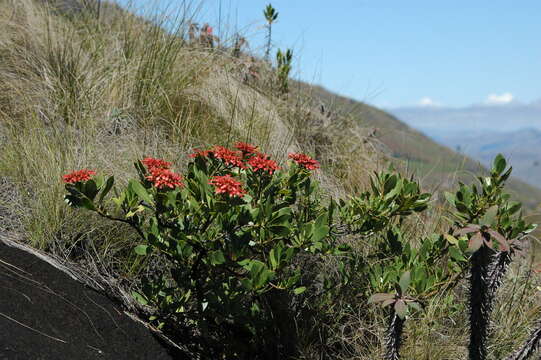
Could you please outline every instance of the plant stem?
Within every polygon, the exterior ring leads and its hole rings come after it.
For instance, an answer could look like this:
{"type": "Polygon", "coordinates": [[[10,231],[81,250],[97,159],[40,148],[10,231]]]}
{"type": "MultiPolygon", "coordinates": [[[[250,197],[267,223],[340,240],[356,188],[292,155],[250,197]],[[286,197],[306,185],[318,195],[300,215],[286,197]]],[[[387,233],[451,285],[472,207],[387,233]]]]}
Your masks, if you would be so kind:
{"type": "Polygon", "coordinates": [[[480,249],[473,254],[471,258],[470,295],[469,307],[470,305],[470,332],[469,355],[469,360],[485,360],[487,352],[487,342],[489,322],[494,294],[489,288],[489,283],[490,279],[488,278],[491,258],[490,253],[490,249],[483,245],[480,249]]]}
{"type": "Polygon", "coordinates": [[[386,333],[385,340],[386,349],[385,360],[399,360],[400,358],[399,349],[401,345],[402,336],[405,319],[401,319],[393,310],[390,323],[386,333]]]}

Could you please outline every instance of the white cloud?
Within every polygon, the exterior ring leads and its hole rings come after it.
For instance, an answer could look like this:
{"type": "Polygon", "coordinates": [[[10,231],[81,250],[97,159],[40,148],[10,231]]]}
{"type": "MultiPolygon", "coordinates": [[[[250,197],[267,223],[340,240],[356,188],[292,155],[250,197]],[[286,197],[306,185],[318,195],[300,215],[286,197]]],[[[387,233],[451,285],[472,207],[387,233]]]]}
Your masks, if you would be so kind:
{"type": "Polygon", "coordinates": [[[421,106],[429,107],[432,106],[438,106],[442,105],[440,103],[433,100],[432,98],[428,97],[424,97],[419,100],[418,105],[421,106]]]}
{"type": "Polygon", "coordinates": [[[514,99],[514,97],[511,93],[507,92],[499,95],[497,94],[489,94],[486,100],[485,99],[485,104],[492,105],[498,105],[507,104],[511,103],[514,99]]]}

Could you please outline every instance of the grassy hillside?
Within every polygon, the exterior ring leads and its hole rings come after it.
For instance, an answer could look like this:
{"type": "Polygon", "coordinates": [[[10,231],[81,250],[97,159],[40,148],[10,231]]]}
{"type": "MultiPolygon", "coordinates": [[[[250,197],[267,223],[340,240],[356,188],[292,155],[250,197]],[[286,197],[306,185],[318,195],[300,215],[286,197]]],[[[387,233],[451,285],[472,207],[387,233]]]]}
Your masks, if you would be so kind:
{"type": "MultiPolygon", "coordinates": [[[[344,197],[368,189],[370,175],[394,164],[400,171],[420,177],[422,187],[436,189],[453,187],[457,179],[468,179],[480,169],[476,163],[436,144],[381,110],[337,96],[317,87],[291,81],[289,94],[280,93],[274,67],[253,54],[233,51],[234,39],[225,39],[212,48],[197,40],[190,40],[189,27],[193,14],[180,14],[174,31],[165,32],[165,18],[144,19],[102,1],[99,10],[92,1],[58,0],[63,6],[80,10],[66,12],[44,6],[47,1],[5,0],[0,2],[0,211],[0,230],[62,259],[70,266],[110,285],[110,295],[121,300],[133,311],[141,310],[127,294],[141,286],[141,279],[150,273],[151,264],[134,254],[133,249],[141,239],[125,224],[106,222],[97,216],[71,209],[63,202],[64,188],[61,176],[75,169],[90,168],[109,175],[114,173],[117,182],[122,185],[135,176],[133,161],[150,155],[172,161],[176,170],[184,171],[190,152],[216,144],[227,146],[237,141],[247,141],[258,145],[280,163],[285,164],[288,151],[301,151],[314,156],[322,165],[315,175],[322,185],[326,198],[344,197]],[[72,7],[74,3],[94,5],[72,7]]],[[[350,290],[319,313],[304,313],[313,323],[294,318],[298,331],[298,357],[306,359],[381,359],[384,311],[367,309],[365,298],[350,290]]],[[[406,359],[461,359],[465,353],[466,315],[462,302],[439,297],[431,300],[416,326],[408,327],[403,353],[406,359]]],[[[530,321],[539,314],[537,286],[540,280],[531,278],[531,263],[522,262],[510,271],[516,281],[500,290],[505,296],[496,308],[493,356],[517,346],[528,334],[530,321]]],[[[448,231],[447,210],[435,201],[431,210],[405,223],[404,238],[414,246],[433,233],[448,231]]],[[[348,237],[358,258],[376,263],[382,259],[363,258],[383,236],[348,237]]],[[[541,202],[540,190],[514,182],[511,189],[532,208],[541,202]]],[[[338,276],[340,269],[335,261],[309,264],[306,277],[324,273],[338,276]]],[[[457,297],[465,293],[465,285],[461,282],[456,291],[457,297]]],[[[292,307],[311,303],[313,298],[305,298],[303,304],[293,303],[292,307]]],[[[364,285],[367,280],[359,275],[359,282],[364,285]]]]}

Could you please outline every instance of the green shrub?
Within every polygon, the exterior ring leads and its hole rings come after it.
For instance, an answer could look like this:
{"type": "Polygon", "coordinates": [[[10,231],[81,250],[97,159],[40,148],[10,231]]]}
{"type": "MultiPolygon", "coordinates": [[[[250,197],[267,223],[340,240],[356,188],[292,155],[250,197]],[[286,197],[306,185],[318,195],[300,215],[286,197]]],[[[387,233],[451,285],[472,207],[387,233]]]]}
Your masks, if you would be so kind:
{"type": "MultiPolygon", "coordinates": [[[[302,293],[307,288],[299,283],[302,269],[297,266],[297,259],[303,255],[316,257],[340,252],[343,247],[338,246],[329,232],[330,210],[320,204],[317,183],[312,180],[310,172],[318,167],[317,162],[302,154],[289,154],[292,161],[288,169],[281,170],[278,164],[249,144],[237,143],[238,152],[219,146],[195,153],[184,177],[171,171],[171,164],[162,160],[147,158],[135,164],[139,176],[139,180],[131,180],[122,192],[115,189],[116,196],[106,201],[108,193],[114,188],[114,178],[91,177],[95,174],[84,170],[66,176],[66,200],[71,206],[89,209],[108,219],[129,223],[140,235],[143,243],[135,248],[135,252],[142,256],[156,255],[166,260],[171,272],[157,271],[154,277],[145,279],[141,293],[133,293],[140,303],[160,309],[156,319],[165,322],[173,317],[193,325],[208,338],[215,331],[221,332],[224,340],[229,335],[249,334],[253,342],[266,342],[258,339],[278,310],[266,293],[287,292],[294,296],[302,293]]],[[[242,344],[229,350],[233,354],[241,353],[242,344]]]]}

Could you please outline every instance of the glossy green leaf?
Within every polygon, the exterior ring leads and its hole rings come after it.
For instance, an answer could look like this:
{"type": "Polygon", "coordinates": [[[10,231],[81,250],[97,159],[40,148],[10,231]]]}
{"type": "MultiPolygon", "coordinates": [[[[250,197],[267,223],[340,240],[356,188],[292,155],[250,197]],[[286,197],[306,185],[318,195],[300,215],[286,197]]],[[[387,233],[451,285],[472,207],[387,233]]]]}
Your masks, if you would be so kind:
{"type": "Polygon", "coordinates": [[[411,275],[410,271],[406,271],[408,272],[403,273],[399,281],[399,284],[402,294],[406,293],[406,291],[408,288],[411,282],[411,275]]]}
{"type": "Polygon", "coordinates": [[[110,176],[105,183],[105,185],[101,191],[99,198],[99,202],[102,202],[112,188],[114,184],[114,176],[110,176]]]}
{"type": "Polygon", "coordinates": [[[142,256],[147,255],[149,252],[149,247],[150,246],[141,244],[141,245],[136,246],[134,249],[135,253],[142,256]]]}
{"type": "Polygon", "coordinates": [[[493,169],[495,173],[499,175],[502,174],[505,169],[507,165],[506,161],[502,154],[498,154],[495,158],[493,164],[493,169]]]}
{"type": "Polygon", "coordinates": [[[301,294],[306,291],[307,288],[303,286],[304,287],[299,287],[294,289],[293,291],[295,295],[297,295],[301,294]]]}
{"type": "Polygon", "coordinates": [[[139,303],[142,305],[147,305],[148,303],[148,301],[145,296],[136,291],[132,291],[131,294],[134,299],[139,303]]]}
{"type": "Polygon", "coordinates": [[[152,199],[145,188],[139,182],[134,180],[130,180],[129,183],[128,187],[132,189],[137,195],[140,199],[150,204],[154,203],[152,199]]]}
{"type": "Polygon", "coordinates": [[[211,262],[212,265],[220,265],[226,262],[223,252],[220,250],[214,250],[216,251],[211,251],[209,254],[209,258],[211,262]]]}

